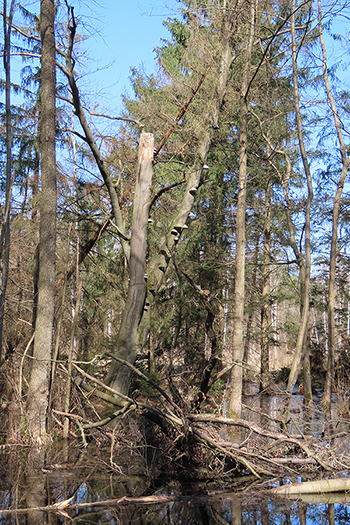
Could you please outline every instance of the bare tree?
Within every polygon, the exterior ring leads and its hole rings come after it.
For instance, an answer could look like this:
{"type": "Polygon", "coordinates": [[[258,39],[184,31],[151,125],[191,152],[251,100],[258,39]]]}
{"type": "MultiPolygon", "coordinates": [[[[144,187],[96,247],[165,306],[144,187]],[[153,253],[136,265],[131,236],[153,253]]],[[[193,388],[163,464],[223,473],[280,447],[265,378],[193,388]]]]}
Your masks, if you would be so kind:
{"type": "MultiPolygon", "coordinates": [[[[138,334],[138,329],[145,304],[147,275],[146,274],[147,232],[153,171],[154,137],[149,133],[142,133],[140,138],[139,151],[139,158],[133,209],[133,216],[130,251],[129,274],[129,286],[126,304],[124,309],[116,343],[113,354],[117,357],[133,364],[139,351],[138,334]]],[[[118,392],[124,395],[128,395],[131,377],[131,368],[122,364],[113,359],[105,382],[110,385],[118,392]]]]}

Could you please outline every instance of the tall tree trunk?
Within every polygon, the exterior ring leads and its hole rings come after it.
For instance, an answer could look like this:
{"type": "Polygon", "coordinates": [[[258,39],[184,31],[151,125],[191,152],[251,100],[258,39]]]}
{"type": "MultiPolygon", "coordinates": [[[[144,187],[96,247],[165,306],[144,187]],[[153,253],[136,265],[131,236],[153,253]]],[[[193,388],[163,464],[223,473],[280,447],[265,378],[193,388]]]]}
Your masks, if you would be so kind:
{"type": "MultiPolygon", "coordinates": [[[[287,386],[286,399],[284,404],[283,411],[288,418],[289,405],[292,392],[302,365],[303,360],[305,356],[309,308],[309,298],[311,271],[311,244],[310,240],[311,232],[311,206],[313,198],[312,178],[310,168],[304,143],[302,121],[300,107],[297,70],[297,49],[295,27],[295,0],[292,1],[292,10],[293,14],[291,20],[292,42],[293,80],[293,94],[296,117],[299,147],[306,176],[308,191],[305,214],[305,264],[303,263],[301,254],[294,249],[295,254],[299,262],[300,272],[300,289],[301,319],[297,342],[287,386]]],[[[310,392],[306,393],[309,397],[310,392]]]]}
{"type": "Polygon", "coordinates": [[[40,29],[42,46],[41,55],[41,78],[40,95],[41,99],[40,122],[41,167],[42,189],[40,199],[40,232],[38,301],[34,347],[33,355],[34,359],[31,374],[27,405],[27,421],[29,433],[33,439],[38,439],[46,433],[46,423],[48,403],[50,369],[51,365],[51,351],[53,330],[55,287],[56,228],[56,205],[57,201],[56,180],[55,131],[56,124],[55,113],[55,96],[56,84],[55,59],[54,0],[41,0],[40,19],[40,29]]]}
{"type": "Polygon", "coordinates": [[[312,388],[311,373],[310,354],[310,350],[308,337],[306,337],[304,343],[306,347],[303,352],[305,356],[303,362],[303,376],[304,398],[304,405],[308,406],[312,405],[312,388]]]}
{"type": "Polygon", "coordinates": [[[149,277],[147,285],[147,302],[149,309],[145,311],[141,322],[142,340],[145,341],[149,332],[150,314],[150,310],[158,291],[162,284],[166,270],[171,259],[171,252],[175,248],[178,237],[170,233],[176,229],[181,234],[195,201],[202,173],[210,148],[213,138],[214,130],[218,128],[218,124],[220,112],[226,91],[232,59],[231,40],[235,22],[235,8],[229,9],[224,1],[223,11],[222,44],[219,72],[217,79],[216,99],[213,101],[211,114],[208,115],[208,128],[204,129],[197,150],[197,157],[186,178],[187,182],[184,197],[180,205],[176,216],[165,238],[160,240],[158,254],[150,264],[148,268],[148,273],[149,277]]]}
{"type": "MultiPolygon", "coordinates": [[[[247,322],[247,326],[246,335],[244,343],[243,363],[246,367],[249,361],[250,348],[251,342],[255,340],[254,328],[254,319],[255,309],[250,307],[247,322]]],[[[250,286],[252,290],[252,295],[256,296],[257,286],[259,256],[260,254],[260,233],[261,233],[258,229],[255,233],[254,246],[254,253],[252,261],[251,281],[250,286]]],[[[253,297],[252,299],[253,303],[254,301],[253,297]]]]}
{"type": "MultiPolygon", "coordinates": [[[[153,134],[147,133],[142,133],[140,138],[138,171],[136,175],[136,185],[134,202],[130,252],[129,275],[129,290],[114,351],[114,355],[134,365],[139,348],[139,337],[138,330],[145,304],[147,275],[145,275],[146,269],[147,233],[151,195],[151,189],[153,170],[154,138],[153,134]]],[[[106,378],[106,383],[123,395],[128,395],[131,377],[131,371],[129,367],[120,364],[113,359],[106,378]]]]}
{"type": "Polygon", "coordinates": [[[341,175],[337,184],[337,190],[334,199],[332,222],[332,232],[329,277],[328,302],[327,318],[328,316],[328,350],[327,373],[322,404],[325,409],[330,410],[332,389],[334,378],[335,342],[335,292],[336,270],[337,245],[338,229],[341,199],[345,181],[349,167],[349,159],[348,159],[342,131],[342,124],[340,121],[331,89],[327,71],[327,60],[326,49],[323,36],[321,0],[318,0],[318,12],[319,36],[322,50],[323,66],[323,78],[326,89],[328,101],[332,111],[335,126],[338,138],[341,157],[342,167],[341,175]]]}
{"type": "Polygon", "coordinates": [[[5,208],[3,224],[1,234],[0,251],[3,259],[2,276],[2,287],[0,297],[0,364],[2,356],[3,332],[4,317],[6,292],[8,279],[9,265],[10,237],[10,217],[11,195],[11,184],[12,130],[11,113],[10,90],[10,45],[11,29],[15,0],[11,1],[9,16],[7,20],[7,1],[3,0],[3,17],[4,39],[4,51],[3,58],[5,73],[5,102],[6,120],[5,124],[6,128],[6,176],[5,199],[5,208]]]}
{"type": "MultiPolygon", "coordinates": [[[[263,268],[262,273],[262,294],[261,317],[261,358],[260,381],[260,387],[262,391],[266,390],[270,385],[269,362],[270,341],[271,321],[270,289],[271,241],[271,198],[272,188],[271,177],[269,177],[265,194],[265,208],[263,234],[264,238],[263,268]]],[[[268,157],[270,156],[270,152],[268,150],[268,157]]]]}
{"type": "Polygon", "coordinates": [[[233,315],[234,325],[233,346],[232,357],[234,365],[231,372],[230,406],[229,411],[231,416],[241,418],[242,381],[243,377],[242,366],[244,346],[244,314],[245,292],[245,250],[246,246],[245,231],[246,197],[247,161],[248,117],[248,89],[250,74],[251,59],[254,40],[256,7],[255,0],[251,0],[250,8],[249,27],[249,36],[247,44],[241,89],[240,132],[239,176],[238,187],[238,194],[236,224],[236,241],[235,274],[234,310],[233,315]]]}

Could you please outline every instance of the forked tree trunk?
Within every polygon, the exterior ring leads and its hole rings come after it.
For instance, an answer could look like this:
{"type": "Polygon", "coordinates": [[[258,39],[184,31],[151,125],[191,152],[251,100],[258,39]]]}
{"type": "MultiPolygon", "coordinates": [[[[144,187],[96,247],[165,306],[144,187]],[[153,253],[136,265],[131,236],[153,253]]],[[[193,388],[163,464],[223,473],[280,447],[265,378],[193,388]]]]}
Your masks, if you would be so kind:
{"type": "MultiPolygon", "coordinates": [[[[154,137],[149,133],[142,133],[140,137],[138,171],[136,175],[136,182],[131,239],[129,271],[129,287],[128,294],[115,347],[112,354],[134,365],[139,348],[139,335],[138,330],[145,304],[147,275],[145,275],[146,269],[147,233],[153,171],[154,137]]],[[[129,367],[120,364],[113,359],[106,378],[106,383],[123,395],[128,395],[131,377],[131,371],[129,367]]]]}
{"type": "Polygon", "coordinates": [[[51,365],[51,350],[54,314],[56,238],[56,169],[55,146],[55,95],[56,87],[55,64],[54,0],[41,0],[40,23],[40,29],[42,45],[41,68],[41,86],[40,90],[41,102],[40,126],[41,162],[42,189],[40,200],[40,234],[38,303],[32,367],[27,404],[27,418],[28,430],[32,438],[37,439],[46,433],[46,422],[48,402],[50,369],[51,365]]]}
{"type": "MultiPolygon", "coordinates": [[[[180,235],[186,223],[196,197],[203,169],[213,138],[214,130],[218,128],[218,121],[227,85],[232,58],[232,37],[234,33],[234,26],[242,11],[236,9],[237,5],[227,6],[225,0],[222,10],[222,45],[221,56],[214,59],[192,94],[196,93],[204,80],[209,69],[219,62],[219,73],[217,77],[216,97],[211,106],[211,111],[207,118],[208,126],[204,129],[197,150],[197,157],[186,178],[187,182],[185,194],[167,235],[159,241],[158,254],[150,264],[148,269],[147,296],[141,322],[138,328],[138,342],[145,344],[149,333],[150,321],[150,310],[155,296],[161,285],[173,251],[180,236],[170,233],[176,231],[180,235]]],[[[113,182],[88,125],[80,99],[74,76],[74,70],[73,47],[76,30],[76,22],[72,8],[69,8],[70,22],[70,34],[65,71],[71,88],[75,110],[85,134],[84,139],[91,149],[109,192],[116,225],[118,229],[125,257],[129,262],[130,256],[130,247],[124,229],[124,223],[113,182]]],[[[129,379],[113,379],[120,375],[117,370],[120,366],[117,362],[112,364],[107,376],[107,381],[111,384],[127,385],[129,379]]],[[[116,355],[127,353],[126,347],[123,343],[123,333],[128,322],[127,310],[132,307],[129,303],[124,311],[119,344],[120,350],[116,350],[116,355]]],[[[193,97],[192,95],[182,110],[187,110],[189,104],[193,97]]],[[[125,372],[128,377],[130,372],[125,372]]]]}
{"type": "Polygon", "coordinates": [[[189,171],[186,178],[187,182],[183,199],[179,206],[177,214],[166,236],[159,241],[158,254],[150,263],[148,269],[147,298],[148,310],[144,312],[141,324],[142,338],[142,342],[146,341],[150,325],[150,310],[156,295],[160,288],[163,282],[165,273],[171,258],[171,254],[175,247],[182,230],[186,227],[186,222],[195,202],[196,196],[204,166],[213,140],[214,130],[218,127],[218,123],[220,112],[226,91],[232,59],[231,39],[234,28],[235,18],[234,20],[235,10],[226,8],[226,3],[223,8],[222,47],[220,62],[219,73],[217,79],[216,99],[213,101],[211,113],[208,116],[208,127],[204,129],[197,150],[198,154],[193,165],[189,171]],[[171,234],[177,230],[179,236],[171,234]]]}

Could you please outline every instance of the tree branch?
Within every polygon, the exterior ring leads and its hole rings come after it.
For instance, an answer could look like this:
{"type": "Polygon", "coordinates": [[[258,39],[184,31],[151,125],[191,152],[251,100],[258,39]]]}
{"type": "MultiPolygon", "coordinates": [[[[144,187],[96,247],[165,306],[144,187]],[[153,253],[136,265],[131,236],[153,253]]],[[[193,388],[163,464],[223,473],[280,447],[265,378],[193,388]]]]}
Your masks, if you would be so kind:
{"type": "Polygon", "coordinates": [[[83,107],[81,103],[79,91],[75,80],[74,71],[73,49],[76,30],[76,24],[73,7],[69,7],[67,3],[70,16],[71,25],[69,27],[69,43],[66,55],[66,67],[64,71],[68,79],[72,94],[75,111],[85,135],[83,139],[88,144],[97,164],[101,175],[107,187],[110,196],[113,213],[119,231],[123,233],[121,237],[121,243],[125,257],[129,262],[130,254],[130,245],[125,239],[125,232],[124,223],[116,191],[110,174],[104,163],[102,156],[86,119],[83,107]]]}

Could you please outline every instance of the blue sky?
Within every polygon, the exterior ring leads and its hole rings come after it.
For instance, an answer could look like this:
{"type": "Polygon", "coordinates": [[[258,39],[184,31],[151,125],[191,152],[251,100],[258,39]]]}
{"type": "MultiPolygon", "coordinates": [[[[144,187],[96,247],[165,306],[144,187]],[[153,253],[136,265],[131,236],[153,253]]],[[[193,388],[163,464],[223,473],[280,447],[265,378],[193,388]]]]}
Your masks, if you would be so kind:
{"type": "Polygon", "coordinates": [[[84,16],[86,25],[85,30],[90,36],[83,45],[86,49],[87,63],[87,70],[96,72],[87,74],[86,81],[90,93],[98,96],[101,105],[112,106],[116,112],[121,109],[121,94],[131,90],[128,78],[131,67],[137,67],[143,64],[148,73],[154,72],[156,64],[154,48],[158,46],[161,38],[169,38],[169,33],[162,23],[164,19],[175,14],[179,4],[174,0],[169,1],[165,0],[106,0],[101,7],[94,5],[90,8],[82,4],[80,9],[76,9],[76,15],[79,16],[79,10],[84,16]]]}
{"type": "MultiPolygon", "coordinates": [[[[84,34],[88,37],[78,50],[83,53],[81,63],[77,67],[78,74],[84,73],[83,77],[78,78],[78,84],[84,97],[88,99],[94,105],[99,102],[98,111],[107,110],[109,114],[118,115],[122,110],[121,94],[131,91],[128,79],[131,67],[136,67],[143,65],[148,74],[155,70],[156,64],[154,49],[160,44],[160,39],[169,37],[169,32],[163,25],[163,21],[168,17],[176,16],[181,3],[175,0],[68,0],[69,5],[74,6],[74,13],[78,22],[77,33],[84,34]]],[[[23,66],[22,59],[13,56],[11,61],[12,81],[19,83],[19,73],[23,66]]],[[[40,10],[40,2],[36,0],[24,0],[24,5],[30,11],[38,14],[40,10]]],[[[14,23],[21,25],[23,21],[17,9],[14,16],[14,23]]],[[[61,16],[65,19],[65,7],[62,1],[61,16]]],[[[17,96],[13,94],[13,102],[17,96]]]]}

